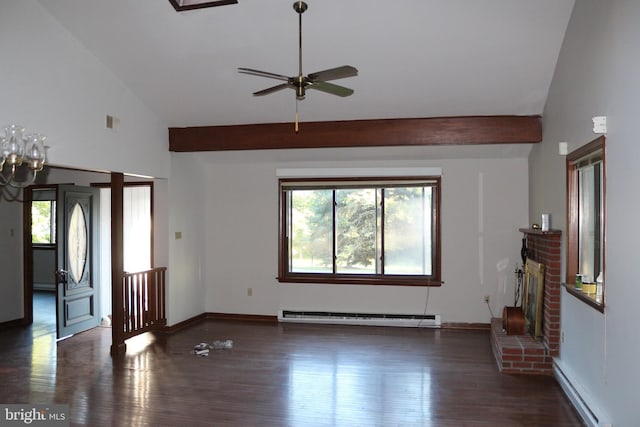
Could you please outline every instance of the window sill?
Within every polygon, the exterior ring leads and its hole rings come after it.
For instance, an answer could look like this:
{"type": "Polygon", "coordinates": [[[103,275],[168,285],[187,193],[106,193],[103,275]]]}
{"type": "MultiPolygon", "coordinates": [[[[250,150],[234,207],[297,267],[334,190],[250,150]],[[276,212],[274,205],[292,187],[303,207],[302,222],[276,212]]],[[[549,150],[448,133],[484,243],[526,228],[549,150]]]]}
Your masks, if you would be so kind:
{"type": "Polygon", "coordinates": [[[32,243],[32,248],[35,249],[55,250],[56,249],[56,245],[55,244],[37,243],[32,243]]]}
{"type": "Polygon", "coordinates": [[[291,274],[276,278],[281,283],[306,283],[329,284],[360,285],[383,286],[413,286],[436,287],[442,286],[443,282],[423,277],[414,278],[405,276],[387,277],[369,276],[365,275],[359,276],[341,276],[313,274],[291,274]]]}
{"type": "Polygon", "coordinates": [[[581,301],[601,312],[604,312],[604,304],[603,297],[597,297],[595,293],[585,293],[575,288],[575,285],[571,284],[563,283],[563,285],[568,292],[568,293],[572,295],[581,301]]]}

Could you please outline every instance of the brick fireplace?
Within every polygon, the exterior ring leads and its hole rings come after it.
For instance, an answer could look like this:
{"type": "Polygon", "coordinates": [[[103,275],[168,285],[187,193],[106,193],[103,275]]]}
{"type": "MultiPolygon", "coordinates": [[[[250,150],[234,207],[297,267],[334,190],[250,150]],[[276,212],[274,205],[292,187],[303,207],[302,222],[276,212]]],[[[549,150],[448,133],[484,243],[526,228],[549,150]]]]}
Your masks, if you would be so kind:
{"type": "Polygon", "coordinates": [[[561,284],[561,231],[557,230],[542,231],[538,229],[527,229],[519,229],[525,235],[527,247],[527,257],[544,265],[543,319],[542,332],[542,337],[538,342],[529,335],[506,335],[502,329],[502,319],[492,319],[491,332],[491,340],[495,358],[501,371],[507,373],[552,375],[552,358],[559,355],[560,337],[560,306],[561,284]]]}

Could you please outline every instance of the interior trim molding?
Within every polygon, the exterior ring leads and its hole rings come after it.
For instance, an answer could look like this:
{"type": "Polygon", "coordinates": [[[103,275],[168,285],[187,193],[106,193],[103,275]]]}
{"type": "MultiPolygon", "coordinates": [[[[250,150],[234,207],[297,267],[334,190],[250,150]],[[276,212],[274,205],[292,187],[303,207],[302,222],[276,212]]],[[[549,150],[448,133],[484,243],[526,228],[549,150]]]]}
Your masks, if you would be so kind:
{"type": "Polygon", "coordinates": [[[187,327],[192,326],[199,323],[207,319],[206,313],[202,313],[200,314],[184,320],[175,324],[169,326],[165,326],[160,329],[159,328],[159,332],[165,333],[172,334],[187,327]]]}
{"type": "Polygon", "coordinates": [[[226,313],[206,312],[206,319],[225,320],[247,321],[252,322],[259,322],[278,323],[278,319],[277,316],[265,315],[241,314],[230,313],[226,313]]]}
{"type": "Polygon", "coordinates": [[[2,322],[0,322],[0,330],[3,330],[19,326],[24,326],[29,324],[25,321],[25,318],[20,318],[16,319],[2,322]]]}
{"type": "Polygon", "coordinates": [[[307,122],[301,123],[299,132],[295,133],[293,123],[279,123],[169,128],[169,151],[178,152],[310,148],[365,147],[394,146],[423,146],[536,143],[542,141],[542,122],[540,116],[512,116],[476,116],[340,121],[307,122]]]}
{"type": "MultiPolygon", "coordinates": [[[[173,325],[162,328],[161,332],[172,334],[186,327],[194,325],[206,320],[215,320],[257,322],[278,323],[278,316],[266,315],[244,314],[229,313],[209,312],[205,312],[173,325]]],[[[490,324],[486,323],[473,323],[443,322],[441,326],[444,329],[486,330],[490,330],[490,324]]]]}
{"type": "Polygon", "coordinates": [[[170,326],[165,326],[158,331],[167,334],[172,334],[187,327],[193,326],[206,320],[230,320],[237,321],[258,322],[277,323],[278,321],[277,316],[244,314],[226,313],[205,312],[170,326]]]}
{"type": "Polygon", "coordinates": [[[393,168],[383,167],[381,168],[276,168],[276,176],[279,178],[310,178],[367,177],[407,177],[430,176],[442,176],[442,167],[406,167],[408,168],[397,167],[393,168]]]}
{"type": "Polygon", "coordinates": [[[491,330],[491,323],[475,323],[453,322],[443,322],[441,326],[442,329],[470,330],[478,330],[487,331],[491,330]]]}

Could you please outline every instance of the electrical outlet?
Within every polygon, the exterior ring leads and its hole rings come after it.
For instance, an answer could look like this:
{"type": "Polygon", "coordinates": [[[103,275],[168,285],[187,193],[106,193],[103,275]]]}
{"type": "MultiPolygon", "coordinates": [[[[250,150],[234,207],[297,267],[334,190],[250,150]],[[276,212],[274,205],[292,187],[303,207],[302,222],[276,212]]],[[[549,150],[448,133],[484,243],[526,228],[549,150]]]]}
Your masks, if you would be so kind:
{"type": "Polygon", "coordinates": [[[562,329],[561,334],[561,343],[564,343],[564,332],[562,329]]]}
{"type": "Polygon", "coordinates": [[[247,288],[247,296],[252,296],[253,292],[252,288],[247,288]]]}
{"type": "Polygon", "coordinates": [[[484,298],[484,302],[488,304],[490,301],[490,297],[489,295],[485,295],[484,298]]]}

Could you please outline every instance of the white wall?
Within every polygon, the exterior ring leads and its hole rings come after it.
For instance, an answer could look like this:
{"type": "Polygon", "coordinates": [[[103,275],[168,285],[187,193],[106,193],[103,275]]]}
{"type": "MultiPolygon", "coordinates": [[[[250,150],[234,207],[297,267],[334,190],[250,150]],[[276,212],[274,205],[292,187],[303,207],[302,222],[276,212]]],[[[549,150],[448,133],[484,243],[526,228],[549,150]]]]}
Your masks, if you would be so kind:
{"type": "Polygon", "coordinates": [[[55,248],[35,248],[33,251],[33,285],[34,289],[40,290],[55,291],[55,278],[56,264],[55,259],[56,253],[55,248]]]}
{"type": "MultiPolygon", "coordinates": [[[[11,123],[26,126],[28,131],[45,133],[48,137],[48,160],[50,164],[89,170],[112,171],[167,178],[169,173],[169,161],[167,127],[144,105],[90,52],[74,38],[34,0],[0,1],[0,95],[0,127],[11,123]],[[116,115],[121,121],[117,131],[105,129],[105,114],[116,115]]],[[[0,233],[6,237],[11,229],[17,231],[13,237],[0,239],[0,248],[3,277],[0,289],[0,321],[22,318],[22,268],[22,261],[21,205],[0,200],[0,233]]],[[[167,259],[166,234],[155,237],[165,252],[162,256],[167,259]]]]}
{"type": "Polygon", "coordinates": [[[172,325],[201,314],[205,312],[205,291],[203,279],[205,264],[211,262],[204,250],[205,246],[204,241],[206,226],[214,220],[205,215],[204,202],[211,191],[204,179],[205,171],[198,154],[184,153],[171,153],[171,178],[168,183],[168,197],[169,215],[168,219],[169,241],[168,247],[170,264],[168,271],[169,279],[167,300],[168,324],[172,325]]]}
{"type": "Polygon", "coordinates": [[[0,2],[0,51],[2,58],[2,67],[0,115],[2,125],[15,123],[48,135],[48,159],[51,164],[76,167],[89,170],[115,171],[167,178],[169,162],[167,127],[144,105],[92,54],[61,26],[34,0],[0,2]],[[120,117],[120,128],[116,131],[105,129],[106,113],[120,117]]]}
{"type": "Polygon", "coordinates": [[[640,176],[636,163],[640,156],[638,140],[637,116],[640,111],[640,25],[640,2],[629,0],[581,0],[576,3],[561,52],[544,115],[544,142],[533,149],[530,160],[531,216],[534,220],[543,212],[551,212],[555,227],[566,231],[565,158],[558,155],[558,141],[567,141],[571,151],[593,140],[591,117],[599,115],[609,116],[606,155],[606,242],[605,313],[600,313],[563,291],[562,295],[561,322],[564,337],[558,362],[587,402],[596,412],[602,422],[612,422],[614,426],[637,426],[637,389],[640,379],[637,361],[640,357],[640,345],[634,320],[637,303],[640,299],[640,288],[636,282],[637,213],[640,208],[640,200],[635,196],[640,176]]]}
{"type": "Polygon", "coordinates": [[[0,323],[21,318],[22,318],[23,304],[22,279],[23,273],[22,254],[23,248],[22,225],[22,213],[21,204],[18,203],[10,204],[0,200],[0,272],[2,272],[2,278],[0,282],[0,323]],[[15,209],[14,205],[18,205],[21,209],[15,209]]]}
{"type": "MultiPolygon", "coordinates": [[[[491,295],[493,313],[500,317],[503,305],[513,303],[513,272],[518,261],[521,238],[518,228],[527,226],[527,149],[519,158],[465,158],[466,147],[451,148],[448,157],[461,157],[456,159],[431,160],[439,148],[391,148],[307,150],[291,150],[182,154],[188,158],[202,160],[206,166],[203,199],[205,223],[202,232],[205,239],[203,250],[206,286],[205,311],[212,312],[275,315],[280,308],[331,310],[350,310],[395,313],[423,313],[428,294],[428,313],[440,313],[444,322],[488,323],[491,317],[482,296],[491,295]],[[436,288],[378,286],[299,284],[278,284],[277,279],[278,199],[276,169],[284,167],[413,167],[432,166],[442,167],[442,274],[445,284],[436,288]],[[247,296],[247,288],[252,288],[254,296],[247,296]]],[[[179,209],[192,208],[186,204],[179,209]]]]}

